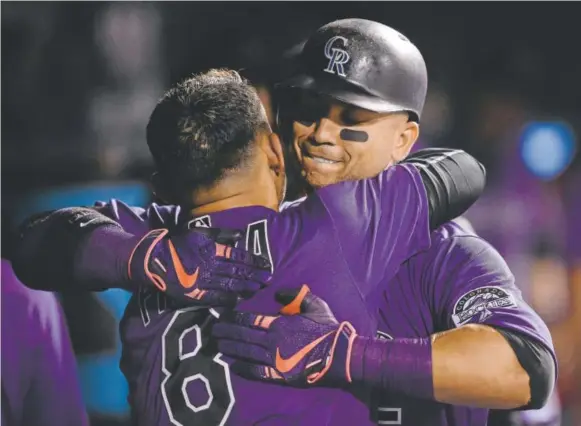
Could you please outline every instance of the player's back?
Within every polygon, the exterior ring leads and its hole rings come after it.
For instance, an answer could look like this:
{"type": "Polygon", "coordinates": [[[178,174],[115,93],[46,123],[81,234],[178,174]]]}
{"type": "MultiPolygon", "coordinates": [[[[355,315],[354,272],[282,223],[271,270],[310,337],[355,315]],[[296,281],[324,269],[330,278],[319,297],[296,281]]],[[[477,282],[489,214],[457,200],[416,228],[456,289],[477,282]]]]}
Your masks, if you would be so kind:
{"type": "MultiPolygon", "coordinates": [[[[248,207],[219,212],[192,220],[190,225],[246,229],[246,247],[254,253],[268,256],[273,266],[274,278],[269,286],[238,306],[239,310],[276,314],[281,307],[274,300],[274,291],[308,284],[313,292],[325,300],[340,321],[350,321],[362,335],[375,335],[376,324],[367,306],[367,297],[377,285],[397,270],[397,265],[427,244],[427,214],[413,176],[404,185],[412,184],[414,195],[400,211],[411,214],[402,221],[392,208],[389,216],[376,205],[383,202],[363,184],[347,183],[338,186],[341,194],[325,189],[303,203],[280,214],[262,207],[248,207]],[[393,250],[399,243],[403,246],[401,250],[393,250]]],[[[284,425],[288,424],[347,425],[369,423],[368,397],[365,393],[354,395],[342,389],[319,388],[299,389],[260,382],[252,382],[230,374],[225,360],[213,350],[207,339],[208,329],[220,313],[203,309],[175,310],[161,294],[150,292],[135,295],[127,308],[121,327],[123,350],[122,368],[129,381],[133,412],[139,425],[193,424],[212,425],[284,425]]],[[[175,226],[178,210],[146,215],[150,221],[165,215],[165,227],[175,226]]],[[[403,195],[393,190],[392,199],[382,204],[389,204],[403,195]]]]}
{"type": "MultiPolygon", "coordinates": [[[[339,321],[350,321],[361,334],[373,336],[376,328],[375,320],[369,315],[362,289],[354,279],[343,252],[334,223],[317,198],[311,198],[298,208],[288,209],[280,215],[257,210],[247,229],[246,248],[254,253],[268,256],[273,266],[273,279],[269,286],[250,299],[239,304],[236,310],[276,315],[282,306],[275,301],[274,292],[286,288],[297,288],[306,283],[313,293],[323,298],[329,305],[339,321]],[[266,220],[258,218],[266,213],[266,220]]],[[[290,425],[300,424],[333,425],[368,424],[368,396],[362,391],[358,396],[341,389],[322,388],[297,389],[280,385],[249,381],[236,376],[231,376],[236,402],[231,424],[290,425]]],[[[212,222],[212,226],[225,227],[232,223],[231,217],[216,215],[212,222]]]]}
{"type": "MultiPolygon", "coordinates": [[[[368,414],[365,395],[360,395],[361,401],[345,390],[324,388],[299,389],[261,382],[255,382],[230,374],[225,360],[213,349],[208,339],[209,329],[219,314],[218,310],[199,309],[174,309],[161,293],[150,291],[134,295],[128,306],[121,327],[123,346],[122,368],[130,383],[130,401],[138,425],[225,425],[365,424],[368,414]]],[[[236,309],[276,314],[282,307],[274,301],[274,292],[282,288],[295,288],[306,282],[314,293],[324,298],[335,312],[339,320],[350,320],[363,334],[374,335],[375,324],[368,315],[364,300],[350,273],[332,236],[334,232],[326,220],[318,221],[317,229],[311,229],[310,221],[305,219],[302,211],[290,211],[280,216],[266,208],[254,207],[229,210],[198,218],[193,223],[222,227],[246,229],[246,242],[248,250],[271,257],[275,274],[271,284],[251,299],[241,303],[236,309]]]]}

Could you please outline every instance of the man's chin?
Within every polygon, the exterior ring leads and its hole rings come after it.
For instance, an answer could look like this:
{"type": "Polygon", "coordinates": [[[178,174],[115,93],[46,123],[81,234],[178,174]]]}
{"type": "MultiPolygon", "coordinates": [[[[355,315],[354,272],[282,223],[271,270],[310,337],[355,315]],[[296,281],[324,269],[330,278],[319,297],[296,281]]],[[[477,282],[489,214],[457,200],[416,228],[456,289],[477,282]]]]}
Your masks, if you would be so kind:
{"type": "Polygon", "coordinates": [[[341,181],[338,177],[334,176],[311,173],[306,175],[306,181],[311,190],[318,189],[330,185],[337,183],[341,181]]]}

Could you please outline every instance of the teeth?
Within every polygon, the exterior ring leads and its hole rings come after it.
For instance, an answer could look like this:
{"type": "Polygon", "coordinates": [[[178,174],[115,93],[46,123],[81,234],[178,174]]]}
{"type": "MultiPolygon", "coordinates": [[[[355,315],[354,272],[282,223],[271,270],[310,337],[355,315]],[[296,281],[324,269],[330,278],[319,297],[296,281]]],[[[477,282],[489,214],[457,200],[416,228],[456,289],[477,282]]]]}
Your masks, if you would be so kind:
{"type": "Polygon", "coordinates": [[[312,157],[315,162],[316,162],[324,164],[334,164],[338,162],[330,160],[324,158],[313,156],[312,157]]]}

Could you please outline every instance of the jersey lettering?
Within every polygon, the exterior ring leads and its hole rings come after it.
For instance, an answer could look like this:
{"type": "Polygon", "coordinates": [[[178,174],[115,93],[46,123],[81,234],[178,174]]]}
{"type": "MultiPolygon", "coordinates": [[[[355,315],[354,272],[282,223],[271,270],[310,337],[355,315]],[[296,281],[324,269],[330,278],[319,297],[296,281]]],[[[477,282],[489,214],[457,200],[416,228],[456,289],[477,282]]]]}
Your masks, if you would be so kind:
{"type": "Polygon", "coordinates": [[[248,225],[246,235],[246,250],[251,252],[255,255],[263,256],[269,260],[271,267],[271,272],[273,272],[274,262],[273,264],[268,236],[268,224],[267,220],[259,220],[261,221],[254,222],[248,225]]]}
{"type": "MultiPolygon", "coordinates": [[[[178,310],[171,319],[162,337],[162,351],[163,355],[162,370],[165,377],[162,383],[162,394],[165,406],[172,425],[183,426],[193,424],[221,426],[225,424],[234,405],[235,401],[228,364],[221,359],[222,354],[208,349],[208,337],[204,333],[205,329],[219,314],[214,310],[193,308],[188,310],[178,310]],[[196,348],[187,354],[183,352],[182,340],[189,333],[196,333],[196,348]],[[201,400],[191,402],[187,388],[196,384],[196,396],[201,395],[201,400]],[[201,386],[206,390],[201,392],[201,386]]],[[[248,225],[246,236],[246,249],[255,254],[267,257],[272,265],[272,260],[268,238],[267,221],[262,220],[248,225]]],[[[150,323],[146,305],[150,297],[144,295],[139,298],[144,325],[150,323]]],[[[189,223],[190,227],[210,226],[210,216],[205,216],[189,223]]]]}
{"type": "Polygon", "coordinates": [[[149,311],[155,309],[158,314],[162,314],[165,310],[167,306],[167,299],[164,294],[158,291],[153,291],[149,289],[141,288],[138,292],[138,303],[140,314],[143,322],[144,328],[148,326],[151,320],[150,316],[149,311]]]}

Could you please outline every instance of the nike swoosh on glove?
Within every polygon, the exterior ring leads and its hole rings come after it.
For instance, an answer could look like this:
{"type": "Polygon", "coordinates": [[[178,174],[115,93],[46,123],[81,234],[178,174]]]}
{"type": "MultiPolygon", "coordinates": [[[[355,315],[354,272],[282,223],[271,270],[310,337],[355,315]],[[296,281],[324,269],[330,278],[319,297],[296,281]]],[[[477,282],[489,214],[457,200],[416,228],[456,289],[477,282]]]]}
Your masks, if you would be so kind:
{"type": "Polygon", "coordinates": [[[253,255],[243,249],[232,247],[243,236],[243,232],[216,228],[198,228],[179,235],[170,235],[167,229],[152,230],[141,239],[134,249],[129,261],[128,268],[129,279],[141,283],[153,284],[179,306],[233,307],[240,298],[247,298],[266,286],[271,276],[271,267],[269,261],[263,257],[253,255]]]}
{"type": "Polygon", "coordinates": [[[236,360],[231,366],[231,370],[243,377],[256,380],[281,382],[298,387],[303,387],[319,383],[340,385],[351,381],[349,365],[353,341],[357,334],[350,322],[339,323],[326,303],[320,298],[311,293],[308,286],[304,285],[299,289],[278,291],[275,297],[278,302],[285,305],[281,310],[281,315],[271,316],[245,312],[229,312],[222,315],[219,322],[213,327],[212,335],[217,341],[219,352],[236,360]]]}

